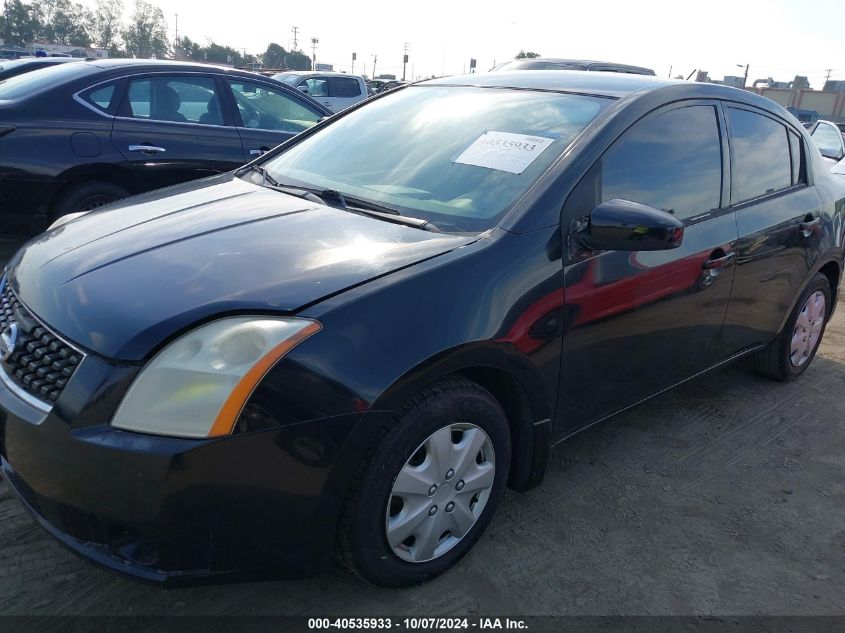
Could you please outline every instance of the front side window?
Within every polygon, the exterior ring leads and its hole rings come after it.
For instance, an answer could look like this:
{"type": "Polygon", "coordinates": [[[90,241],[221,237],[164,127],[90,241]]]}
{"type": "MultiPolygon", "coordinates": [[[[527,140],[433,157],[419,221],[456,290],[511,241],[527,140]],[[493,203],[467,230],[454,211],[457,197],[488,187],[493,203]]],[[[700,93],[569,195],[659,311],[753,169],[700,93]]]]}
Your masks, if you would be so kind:
{"type": "Polygon", "coordinates": [[[442,230],[454,232],[480,232],[492,227],[515,202],[613,99],[534,91],[427,85],[398,90],[345,116],[299,142],[264,165],[272,177],[281,183],[340,191],[345,195],[389,207],[407,215],[428,220],[442,230]]]}
{"type": "Polygon", "coordinates": [[[163,121],[197,123],[211,125],[223,125],[222,115],[214,79],[209,77],[154,77],[131,80],[128,92],[129,116],[136,118],[163,121]]]}
{"type": "Polygon", "coordinates": [[[789,188],[793,179],[791,150],[789,145],[786,127],[772,118],[746,110],[727,108],[729,124],[731,132],[734,161],[732,175],[731,203],[736,204],[789,188]]]}
{"type": "Polygon", "coordinates": [[[298,133],[315,125],[323,115],[307,107],[297,99],[281,91],[270,88],[265,85],[243,81],[231,81],[229,85],[235,100],[241,120],[240,125],[251,128],[298,133]]]}
{"type": "Polygon", "coordinates": [[[717,115],[714,106],[692,106],[675,109],[655,116],[638,123],[617,140],[601,159],[601,171],[596,184],[596,204],[613,199],[621,199],[651,206],[665,211],[682,220],[706,213],[720,206],[722,175],[722,154],[717,115]]]}
{"type": "Polygon", "coordinates": [[[328,83],[326,79],[318,78],[309,78],[304,82],[308,89],[308,93],[310,96],[315,98],[320,97],[325,97],[329,96],[328,83]]]}

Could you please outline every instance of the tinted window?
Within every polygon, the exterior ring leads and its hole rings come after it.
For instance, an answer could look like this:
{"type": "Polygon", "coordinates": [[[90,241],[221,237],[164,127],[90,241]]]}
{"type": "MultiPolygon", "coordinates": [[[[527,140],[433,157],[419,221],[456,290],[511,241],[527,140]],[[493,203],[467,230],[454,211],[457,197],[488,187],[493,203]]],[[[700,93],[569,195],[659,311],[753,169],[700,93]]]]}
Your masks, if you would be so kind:
{"type": "Polygon", "coordinates": [[[317,78],[310,78],[304,82],[308,89],[308,94],[312,97],[327,97],[329,94],[327,81],[325,79],[317,78]]]}
{"type": "Polygon", "coordinates": [[[300,101],[280,90],[274,89],[262,84],[238,81],[230,83],[241,120],[240,124],[246,127],[297,133],[313,126],[324,115],[307,107],[300,101]]]}
{"type": "Polygon", "coordinates": [[[107,111],[111,105],[115,95],[115,84],[109,84],[95,88],[82,95],[87,102],[104,111],[107,111]]]}
{"type": "Polygon", "coordinates": [[[792,184],[797,184],[805,182],[803,166],[803,160],[802,141],[798,134],[790,130],[789,135],[790,146],[791,154],[792,184]]]}
{"type": "Polygon", "coordinates": [[[156,78],[135,79],[131,81],[128,93],[130,116],[137,118],[149,119],[161,121],[188,122],[216,125],[223,125],[220,105],[216,93],[214,80],[209,77],[154,77],[156,78]]]}
{"type": "Polygon", "coordinates": [[[683,220],[720,207],[722,156],[716,109],[711,106],[695,106],[672,110],[638,123],[621,137],[602,158],[601,172],[597,203],[616,198],[640,203],[664,210],[683,220]]]}
{"type": "Polygon", "coordinates": [[[785,126],[768,117],[745,110],[727,108],[733,144],[734,162],[731,199],[734,204],[755,198],[790,187],[792,182],[791,152],[788,142],[785,126]]]}
{"type": "Polygon", "coordinates": [[[349,98],[362,96],[359,82],[356,79],[350,78],[335,77],[330,79],[331,84],[334,97],[349,98]]]}
{"type": "Polygon", "coordinates": [[[427,219],[445,231],[474,232],[489,228],[548,168],[572,141],[613,100],[560,93],[463,87],[415,86],[389,93],[297,143],[264,165],[278,182],[329,189],[394,208],[407,215],[427,219]],[[486,156],[501,157],[488,165],[465,158],[465,154],[481,154],[489,146],[486,156]],[[512,135],[517,141],[490,143],[487,135],[512,135]],[[522,152],[531,152],[531,158],[516,169],[512,161],[523,160],[522,152]]]}
{"type": "Polygon", "coordinates": [[[842,147],[843,141],[842,136],[838,129],[830,125],[820,122],[812,133],[812,138],[822,153],[828,156],[840,156],[842,152],[842,147]]]}

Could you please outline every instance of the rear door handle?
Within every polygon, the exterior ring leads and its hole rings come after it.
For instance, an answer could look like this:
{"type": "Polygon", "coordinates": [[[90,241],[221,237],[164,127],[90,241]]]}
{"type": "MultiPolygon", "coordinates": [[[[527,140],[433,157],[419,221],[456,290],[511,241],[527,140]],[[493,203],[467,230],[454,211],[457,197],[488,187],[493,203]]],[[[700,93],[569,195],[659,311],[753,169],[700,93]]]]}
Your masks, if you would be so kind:
{"type": "Polygon", "coordinates": [[[249,149],[249,155],[252,156],[260,156],[270,150],[266,147],[263,147],[259,148],[249,149]]]}
{"type": "Polygon", "coordinates": [[[166,152],[166,149],[162,147],[145,144],[139,144],[135,145],[128,145],[128,151],[132,152],[155,153],[162,153],[166,152]]]}
{"type": "Polygon", "coordinates": [[[816,229],[821,223],[821,218],[820,217],[810,220],[806,220],[799,224],[799,228],[802,233],[804,237],[808,237],[813,234],[816,229]]]}
{"type": "Polygon", "coordinates": [[[708,259],[703,262],[702,266],[704,270],[715,270],[723,268],[731,264],[736,259],[736,252],[731,252],[721,257],[708,259]]]}

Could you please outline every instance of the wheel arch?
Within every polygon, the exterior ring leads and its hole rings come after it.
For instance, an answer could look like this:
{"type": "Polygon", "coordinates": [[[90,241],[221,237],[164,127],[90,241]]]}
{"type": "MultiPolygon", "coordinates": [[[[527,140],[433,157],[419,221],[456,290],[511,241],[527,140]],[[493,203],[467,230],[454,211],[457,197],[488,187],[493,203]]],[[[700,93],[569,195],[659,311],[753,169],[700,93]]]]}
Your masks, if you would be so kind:
{"type": "Polygon", "coordinates": [[[128,168],[108,163],[91,163],[72,167],[61,174],[56,178],[63,183],[51,200],[49,208],[50,220],[55,220],[56,208],[57,203],[74,187],[86,181],[97,180],[102,180],[126,189],[131,196],[142,192],[146,189],[138,176],[128,168]]]}
{"type": "Polygon", "coordinates": [[[524,356],[507,344],[482,344],[464,346],[443,352],[413,368],[398,379],[373,403],[372,408],[378,410],[399,410],[403,404],[426,386],[449,376],[457,375],[472,381],[489,391],[502,407],[508,421],[512,444],[512,455],[508,487],[521,492],[539,485],[545,473],[550,445],[553,402],[536,367],[524,356]]]}

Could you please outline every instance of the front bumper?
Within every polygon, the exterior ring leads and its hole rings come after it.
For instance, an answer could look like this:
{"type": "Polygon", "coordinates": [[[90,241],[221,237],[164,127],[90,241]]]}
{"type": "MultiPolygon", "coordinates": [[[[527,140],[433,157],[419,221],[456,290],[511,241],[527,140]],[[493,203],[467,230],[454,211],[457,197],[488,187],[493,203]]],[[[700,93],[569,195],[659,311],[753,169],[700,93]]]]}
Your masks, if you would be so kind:
{"type": "Polygon", "coordinates": [[[11,488],[46,530],[75,552],[96,563],[145,580],[171,585],[249,577],[298,577],[322,570],[332,549],[335,521],[345,491],[341,449],[364,414],[358,413],[212,440],[191,440],[153,436],[116,430],[107,425],[111,413],[135,369],[111,367],[91,356],[80,367],[51,413],[39,412],[0,384],[0,466],[11,488]]]}

